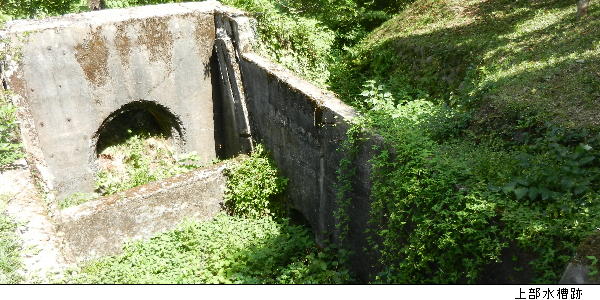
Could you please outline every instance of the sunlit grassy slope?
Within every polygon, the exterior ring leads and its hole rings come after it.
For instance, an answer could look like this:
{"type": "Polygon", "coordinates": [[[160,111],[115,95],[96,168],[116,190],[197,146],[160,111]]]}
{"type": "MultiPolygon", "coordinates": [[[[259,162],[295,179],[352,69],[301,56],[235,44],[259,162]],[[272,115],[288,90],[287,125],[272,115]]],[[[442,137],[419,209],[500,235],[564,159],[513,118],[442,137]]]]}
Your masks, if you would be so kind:
{"type": "Polygon", "coordinates": [[[574,1],[566,0],[528,1],[516,0],[422,0],[416,2],[372,33],[356,48],[352,62],[345,66],[345,72],[338,72],[343,76],[350,74],[351,80],[333,80],[333,87],[341,94],[351,94],[364,80],[374,79],[386,84],[395,94],[397,100],[405,97],[433,99],[456,105],[471,106],[486,123],[525,114],[545,121],[549,120],[568,127],[598,127],[600,123],[600,3],[592,1],[587,19],[577,20],[574,1]]]}

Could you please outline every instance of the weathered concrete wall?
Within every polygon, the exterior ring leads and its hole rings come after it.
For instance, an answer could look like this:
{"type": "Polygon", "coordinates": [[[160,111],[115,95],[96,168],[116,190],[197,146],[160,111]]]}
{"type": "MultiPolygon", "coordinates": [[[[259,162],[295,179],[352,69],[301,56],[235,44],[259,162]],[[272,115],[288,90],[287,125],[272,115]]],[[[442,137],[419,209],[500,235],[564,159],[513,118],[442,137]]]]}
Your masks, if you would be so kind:
{"type": "MultiPolygon", "coordinates": [[[[293,207],[305,216],[320,241],[338,241],[341,237],[335,226],[337,221],[334,216],[336,208],[337,177],[340,161],[345,155],[339,151],[341,143],[345,138],[350,122],[355,117],[355,111],[334,96],[295,76],[283,68],[261,57],[251,53],[243,53],[240,62],[254,139],[264,144],[272,153],[283,175],[289,178],[288,195],[293,207]]],[[[360,145],[359,153],[354,162],[356,169],[356,175],[353,181],[353,191],[348,197],[352,199],[347,212],[349,219],[349,229],[344,244],[354,252],[352,259],[353,269],[363,279],[367,279],[372,269],[372,257],[367,255],[364,250],[367,246],[366,239],[370,207],[369,194],[370,188],[369,176],[371,167],[368,161],[372,154],[372,148],[377,139],[371,139],[360,145]]]]}
{"type": "Polygon", "coordinates": [[[173,177],[166,180],[137,187],[127,191],[62,210],[59,221],[58,230],[62,233],[65,243],[64,251],[66,258],[72,262],[79,262],[102,256],[115,254],[120,252],[124,243],[128,241],[151,237],[155,234],[173,229],[182,221],[187,218],[198,220],[207,220],[213,217],[221,210],[226,180],[223,172],[232,162],[216,165],[173,177]]]}
{"type": "MultiPolygon", "coordinates": [[[[138,100],[154,101],[167,109],[181,125],[186,150],[197,150],[207,161],[221,151],[227,155],[251,151],[254,141],[263,142],[271,152],[283,174],[290,179],[288,194],[292,206],[308,220],[320,242],[340,240],[335,217],[338,167],[344,155],[339,150],[355,111],[334,96],[293,75],[288,71],[251,52],[253,33],[250,19],[241,12],[210,2],[146,7],[115,11],[105,11],[42,21],[15,23],[8,28],[13,49],[22,49],[22,61],[15,59],[4,75],[10,89],[18,94],[24,112],[22,128],[27,149],[42,175],[61,192],[89,191],[94,172],[94,135],[106,117],[126,104],[138,100]]],[[[205,186],[202,181],[187,182],[178,187],[161,190],[152,196],[132,196],[120,201],[104,199],[62,212],[62,225],[74,259],[79,260],[115,251],[125,238],[139,238],[167,228],[183,215],[189,205],[218,202],[216,193],[205,197],[197,190],[219,191],[215,186],[205,186]]],[[[343,243],[354,252],[353,269],[365,280],[372,270],[372,258],[365,249],[370,206],[369,160],[376,138],[362,144],[355,162],[356,172],[349,211],[349,231],[343,243]]],[[[205,215],[191,209],[190,214],[197,217],[205,215]]]]}
{"type": "Polygon", "coordinates": [[[112,113],[128,103],[139,100],[152,101],[166,108],[181,127],[181,151],[196,151],[205,163],[215,158],[215,126],[213,116],[213,85],[210,71],[215,37],[214,2],[207,2],[101,11],[41,20],[18,21],[9,23],[3,35],[10,39],[8,46],[14,54],[9,60],[3,72],[7,88],[18,96],[23,113],[21,117],[23,123],[29,123],[24,129],[23,142],[33,161],[48,186],[60,196],[75,192],[88,192],[92,190],[96,168],[95,135],[103,121],[112,113]]]}

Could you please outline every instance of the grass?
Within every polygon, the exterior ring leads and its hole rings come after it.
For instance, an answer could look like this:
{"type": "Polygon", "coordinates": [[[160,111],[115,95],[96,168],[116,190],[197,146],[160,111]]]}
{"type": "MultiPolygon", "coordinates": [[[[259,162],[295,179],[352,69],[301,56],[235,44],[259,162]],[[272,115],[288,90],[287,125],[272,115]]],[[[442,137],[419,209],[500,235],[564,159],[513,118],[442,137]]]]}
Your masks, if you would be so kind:
{"type": "Polygon", "coordinates": [[[374,128],[387,144],[372,160],[372,223],[378,241],[371,245],[381,253],[379,278],[384,282],[403,283],[550,283],[558,281],[566,265],[574,256],[578,245],[598,227],[596,215],[600,213],[598,189],[598,120],[600,92],[600,36],[598,32],[600,5],[592,3],[587,19],[577,20],[573,1],[443,0],[416,1],[370,34],[331,66],[330,87],[347,102],[360,110],[366,118],[364,126],[374,128]]]}
{"type": "Polygon", "coordinates": [[[199,167],[193,162],[199,160],[195,154],[177,155],[174,151],[173,146],[167,138],[161,135],[150,135],[142,133],[130,133],[130,136],[121,142],[110,146],[104,149],[98,154],[100,167],[101,170],[98,175],[97,186],[97,192],[103,195],[108,195],[154,181],[170,177],[193,169],[199,167]]]}
{"type": "MultiPolygon", "coordinates": [[[[19,139],[18,133],[18,123],[16,119],[16,114],[17,108],[13,104],[9,102],[8,95],[9,94],[0,89],[0,170],[11,165],[15,161],[21,158],[24,156],[19,139]]],[[[0,58],[2,57],[2,53],[0,51],[0,58]]]]}
{"type": "Polygon", "coordinates": [[[16,284],[23,280],[22,276],[19,273],[23,266],[20,256],[21,248],[21,242],[16,232],[17,225],[11,217],[6,214],[5,209],[6,205],[10,199],[10,195],[0,195],[0,284],[16,284]]]}
{"type": "Polygon", "coordinates": [[[84,264],[67,272],[62,283],[117,283],[121,284],[176,283],[245,283],[249,284],[302,283],[342,283],[351,282],[352,278],[334,249],[317,247],[310,231],[304,227],[292,224],[285,218],[283,210],[274,210],[273,205],[282,204],[272,201],[281,198],[286,180],[280,177],[275,166],[260,145],[249,158],[242,159],[236,167],[228,171],[229,181],[225,194],[226,204],[229,214],[221,213],[212,220],[204,222],[189,220],[182,223],[177,229],[157,235],[151,239],[134,242],[125,246],[122,254],[98,259],[84,264]]]}
{"type": "Polygon", "coordinates": [[[101,151],[98,156],[100,168],[96,180],[96,191],[92,193],[74,193],[57,202],[60,209],[66,208],[84,203],[102,196],[106,196],[138,186],[187,172],[200,167],[196,162],[200,158],[194,153],[176,154],[169,139],[161,135],[154,135],[141,132],[132,133],[130,130],[127,137],[117,143],[112,143],[101,151]]]}
{"type": "MultiPolygon", "coordinates": [[[[339,46],[340,35],[322,15],[287,11],[270,0],[233,0],[225,2],[251,11],[259,20],[260,52],[322,86],[328,85],[346,101],[363,111],[394,151],[383,151],[371,160],[374,164],[372,197],[374,205],[371,223],[377,225],[384,270],[380,275],[383,282],[474,282],[555,283],[578,246],[598,225],[599,198],[600,142],[590,133],[599,132],[600,66],[600,5],[593,0],[587,18],[576,20],[573,0],[418,0],[352,46],[339,46]]],[[[301,230],[267,219],[242,219],[223,215],[212,223],[188,223],[179,229],[127,247],[124,254],[94,262],[73,273],[72,282],[198,282],[225,283],[344,282],[347,277],[337,261],[317,258],[329,255],[289,238],[289,229],[302,238],[301,230]],[[294,256],[295,261],[282,261],[279,252],[294,256]],[[305,277],[308,270],[324,270],[305,277]]],[[[120,172],[106,173],[103,191],[118,190],[120,183],[145,182],[155,174],[139,154],[146,147],[138,136],[131,144],[107,154],[123,164],[120,172]],[[117,159],[117,152],[134,154],[117,159]]],[[[265,203],[248,196],[251,206],[265,203]]],[[[254,194],[253,184],[242,185],[254,194]]],[[[119,1],[128,5],[140,1],[119,1]]]]}
{"type": "Polygon", "coordinates": [[[425,0],[418,1],[374,31],[355,48],[348,67],[353,81],[349,83],[346,71],[332,79],[334,90],[351,99],[365,79],[375,79],[391,88],[398,100],[407,97],[403,93],[406,86],[410,87],[409,96],[413,98],[428,98],[440,102],[474,107],[480,119],[503,119],[516,113],[535,115],[540,119],[550,120],[566,127],[593,128],[600,125],[598,100],[600,96],[600,35],[596,33],[600,23],[600,4],[592,2],[587,19],[576,20],[574,1],[564,0],[536,1],[492,0],[425,0]]]}

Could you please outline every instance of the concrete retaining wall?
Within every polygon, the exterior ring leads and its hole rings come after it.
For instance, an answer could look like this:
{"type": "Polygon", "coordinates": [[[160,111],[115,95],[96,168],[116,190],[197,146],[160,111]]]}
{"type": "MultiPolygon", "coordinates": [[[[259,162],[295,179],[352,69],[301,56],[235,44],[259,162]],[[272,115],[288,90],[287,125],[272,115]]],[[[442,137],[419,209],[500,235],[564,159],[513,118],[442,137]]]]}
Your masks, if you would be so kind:
{"type": "Polygon", "coordinates": [[[226,181],[224,171],[232,162],[228,164],[223,163],[176,176],[166,180],[137,187],[127,191],[62,210],[60,213],[58,229],[61,233],[65,242],[64,253],[67,259],[72,262],[79,262],[102,256],[116,254],[120,252],[124,243],[128,241],[151,237],[158,233],[174,229],[183,219],[207,220],[213,217],[221,210],[226,181]]]}
{"type": "MultiPolygon", "coordinates": [[[[320,242],[340,240],[340,233],[336,230],[334,213],[336,209],[337,178],[340,161],[345,155],[339,151],[341,143],[345,138],[350,122],[355,116],[355,111],[331,94],[299,78],[280,66],[252,53],[243,53],[240,62],[254,139],[262,143],[271,151],[283,175],[291,179],[287,191],[293,208],[301,212],[307,219],[320,242]]],[[[374,143],[378,143],[378,139],[369,139],[360,146],[359,153],[354,163],[356,175],[353,181],[353,191],[349,196],[352,200],[348,211],[349,221],[349,231],[344,243],[353,253],[352,262],[354,271],[365,280],[372,271],[373,257],[368,255],[366,239],[370,207],[370,183],[369,179],[371,167],[367,160],[372,156],[374,143]]]]}

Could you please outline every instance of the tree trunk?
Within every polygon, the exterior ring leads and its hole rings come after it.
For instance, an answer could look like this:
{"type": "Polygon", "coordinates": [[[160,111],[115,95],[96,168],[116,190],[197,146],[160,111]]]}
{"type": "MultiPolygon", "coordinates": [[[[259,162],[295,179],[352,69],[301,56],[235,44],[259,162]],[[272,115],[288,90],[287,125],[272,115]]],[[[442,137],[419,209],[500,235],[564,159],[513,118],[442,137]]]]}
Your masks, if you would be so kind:
{"type": "Polygon", "coordinates": [[[105,7],[105,0],[88,0],[88,5],[91,11],[104,9],[105,7]]]}
{"type": "Polygon", "coordinates": [[[587,14],[589,3],[590,0],[577,0],[577,17],[580,18],[585,17],[587,14]]]}

